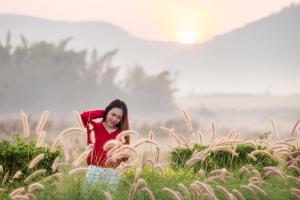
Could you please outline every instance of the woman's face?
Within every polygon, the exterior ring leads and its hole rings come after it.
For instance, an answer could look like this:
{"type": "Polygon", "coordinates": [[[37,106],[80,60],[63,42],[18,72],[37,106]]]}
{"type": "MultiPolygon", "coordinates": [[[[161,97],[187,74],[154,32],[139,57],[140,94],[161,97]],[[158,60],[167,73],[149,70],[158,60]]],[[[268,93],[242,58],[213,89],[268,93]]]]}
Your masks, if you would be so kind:
{"type": "Polygon", "coordinates": [[[121,120],[123,116],[123,110],[119,108],[112,108],[108,113],[106,118],[108,126],[111,127],[113,127],[117,125],[121,120]]]}

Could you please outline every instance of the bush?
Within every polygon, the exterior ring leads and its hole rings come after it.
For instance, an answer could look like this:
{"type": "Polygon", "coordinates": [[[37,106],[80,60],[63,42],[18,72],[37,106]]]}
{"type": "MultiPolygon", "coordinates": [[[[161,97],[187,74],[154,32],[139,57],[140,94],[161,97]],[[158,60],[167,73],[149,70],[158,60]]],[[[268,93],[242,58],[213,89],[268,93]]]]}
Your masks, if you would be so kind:
{"type": "Polygon", "coordinates": [[[55,158],[61,155],[59,151],[52,153],[49,148],[43,147],[36,147],[35,141],[27,141],[17,136],[16,143],[12,143],[5,140],[0,141],[0,163],[3,167],[4,171],[3,173],[9,172],[10,177],[14,175],[20,169],[22,173],[22,176],[16,180],[20,181],[24,180],[28,175],[35,171],[39,169],[45,169],[47,170],[46,174],[49,175],[53,173],[52,168],[52,164],[55,158]],[[39,162],[33,169],[28,169],[29,162],[35,157],[42,153],[44,154],[44,159],[39,162]]]}
{"type": "MultiPolygon", "coordinates": [[[[259,146],[255,147],[245,144],[241,144],[236,147],[236,152],[238,153],[238,157],[234,157],[229,153],[225,151],[211,152],[209,156],[207,156],[205,160],[197,162],[192,166],[195,172],[200,171],[198,170],[203,169],[208,172],[215,169],[226,168],[229,170],[235,170],[245,165],[251,165],[255,167],[259,170],[266,166],[274,166],[278,165],[279,161],[272,158],[266,155],[258,155],[256,162],[248,156],[251,152],[257,149],[264,150],[266,147],[259,146]]],[[[185,167],[189,167],[185,164],[187,160],[189,160],[194,152],[198,152],[208,147],[207,146],[195,144],[192,149],[190,148],[179,147],[174,150],[170,152],[169,161],[171,166],[175,169],[185,167]]]]}

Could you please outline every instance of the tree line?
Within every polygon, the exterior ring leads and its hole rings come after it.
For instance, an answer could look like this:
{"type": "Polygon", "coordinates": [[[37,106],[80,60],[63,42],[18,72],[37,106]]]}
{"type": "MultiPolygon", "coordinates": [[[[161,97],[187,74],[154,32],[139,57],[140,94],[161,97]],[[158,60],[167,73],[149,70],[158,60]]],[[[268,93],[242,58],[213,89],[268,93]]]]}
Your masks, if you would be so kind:
{"type": "Polygon", "coordinates": [[[0,41],[0,110],[3,112],[9,112],[17,110],[21,108],[33,111],[42,111],[46,109],[60,111],[64,111],[73,109],[77,110],[102,106],[107,104],[111,100],[115,98],[124,99],[128,104],[130,110],[141,113],[170,111],[174,109],[174,94],[176,91],[174,84],[175,80],[170,72],[166,70],[154,75],[146,73],[142,66],[135,65],[128,69],[121,80],[116,79],[120,72],[121,66],[114,65],[112,61],[118,50],[107,51],[104,55],[100,55],[95,49],[89,53],[87,49],[81,50],[75,50],[66,47],[72,38],[66,38],[58,42],[57,44],[45,41],[29,42],[25,37],[21,35],[21,43],[13,46],[11,43],[11,33],[8,31],[4,42],[0,41]]]}

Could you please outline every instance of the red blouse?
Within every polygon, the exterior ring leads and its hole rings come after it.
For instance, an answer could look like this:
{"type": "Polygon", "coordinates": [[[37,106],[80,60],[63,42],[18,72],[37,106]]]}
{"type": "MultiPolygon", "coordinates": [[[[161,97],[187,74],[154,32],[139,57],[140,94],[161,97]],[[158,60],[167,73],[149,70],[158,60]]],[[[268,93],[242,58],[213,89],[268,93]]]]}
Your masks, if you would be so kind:
{"type": "Polygon", "coordinates": [[[88,111],[84,112],[81,114],[81,118],[85,127],[87,128],[87,143],[88,145],[92,143],[91,138],[91,131],[94,130],[95,136],[95,142],[94,146],[93,153],[88,156],[87,159],[87,164],[90,165],[96,165],[102,167],[106,167],[105,162],[107,158],[106,154],[107,152],[103,150],[103,147],[106,142],[110,140],[115,139],[117,135],[122,131],[118,129],[116,131],[109,133],[104,126],[102,122],[97,122],[93,121],[93,119],[102,118],[105,111],[101,110],[94,110],[92,111],[88,111]],[[87,125],[89,124],[93,125],[91,126],[87,125]],[[90,127],[94,127],[91,130],[90,127]]]}

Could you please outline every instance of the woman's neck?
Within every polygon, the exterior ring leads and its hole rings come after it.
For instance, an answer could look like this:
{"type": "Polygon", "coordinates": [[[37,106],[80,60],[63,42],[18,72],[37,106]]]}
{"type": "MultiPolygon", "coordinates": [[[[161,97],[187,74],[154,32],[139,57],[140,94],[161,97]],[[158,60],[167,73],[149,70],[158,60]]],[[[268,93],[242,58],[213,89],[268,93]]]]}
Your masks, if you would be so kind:
{"type": "Polygon", "coordinates": [[[108,125],[109,124],[105,121],[104,120],[103,124],[106,129],[110,132],[112,132],[118,129],[116,128],[118,127],[114,126],[112,127],[108,125]]]}

